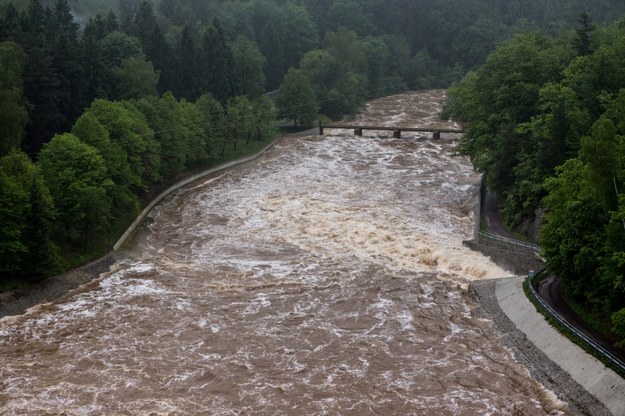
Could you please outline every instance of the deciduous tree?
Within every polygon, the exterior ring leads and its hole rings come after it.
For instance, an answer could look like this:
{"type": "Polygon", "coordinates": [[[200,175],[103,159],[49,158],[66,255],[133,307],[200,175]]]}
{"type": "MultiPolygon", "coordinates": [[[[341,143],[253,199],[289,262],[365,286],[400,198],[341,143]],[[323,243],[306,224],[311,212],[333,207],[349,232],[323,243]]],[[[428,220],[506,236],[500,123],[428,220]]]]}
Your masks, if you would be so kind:
{"type": "Polygon", "coordinates": [[[120,99],[125,99],[138,98],[156,95],[159,78],[159,73],[154,69],[153,65],[142,57],[138,56],[134,56],[126,59],[121,62],[119,67],[113,68],[112,72],[115,82],[115,89],[116,93],[115,98],[120,99]]]}
{"type": "Polygon", "coordinates": [[[114,184],[108,176],[104,160],[95,148],[83,143],[74,135],[67,133],[62,135],[58,135],[41,150],[39,164],[45,177],[59,215],[59,219],[63,225],[66,237],[73,242],[89,245],[91,241],[104,227],[108,226],[111,213],[111,200],[109,192],[114,184]]]}
{"type": "Polygon", "coordinates": [[[258,97],[264,93],[265,77],[263,70],[266,60],[258,48],[258,46],[244,37],[240,37],[232,44],[233,66],[233,70],[232,74],[233,80],[233,93],[236,95],[242,95],[251,98],[258,97]]]}
{"type": "Polygon", "coordinates": [[[294,125],[312,125],[318,114],[318,107],[313,90],[306,76],[299,70],[291,68],[287,73],[278,91],[278,95],[276,100],[276,104],[279,110],[279,116],[293,121],[294,125]]]}

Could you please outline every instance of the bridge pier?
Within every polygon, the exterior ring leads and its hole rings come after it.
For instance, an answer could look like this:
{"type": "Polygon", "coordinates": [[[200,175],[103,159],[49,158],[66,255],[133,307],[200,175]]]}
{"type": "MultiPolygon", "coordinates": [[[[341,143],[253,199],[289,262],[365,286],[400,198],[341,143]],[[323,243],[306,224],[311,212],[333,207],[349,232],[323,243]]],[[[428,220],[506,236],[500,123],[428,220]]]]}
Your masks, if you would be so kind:
{"type": "Polygon", "coordinates": [[[329,124],[324,126],[321,120],[319,120],[318,125],[319,131],[319,135],[324,135],[324,127],[335,129],[348,129],[353,130],[355,136],[362,136],[364,130],[376,130],[393,131],[393,138],[401,138],[402,131],[413,132],[432,132],[432,138],[437,141],[441,138],[440,133],[457,133],[461,134],[465,132],[461,129],[432,128],[422,127],[400,127],[382,126],[360,125],[336,124],[329,124]]]}

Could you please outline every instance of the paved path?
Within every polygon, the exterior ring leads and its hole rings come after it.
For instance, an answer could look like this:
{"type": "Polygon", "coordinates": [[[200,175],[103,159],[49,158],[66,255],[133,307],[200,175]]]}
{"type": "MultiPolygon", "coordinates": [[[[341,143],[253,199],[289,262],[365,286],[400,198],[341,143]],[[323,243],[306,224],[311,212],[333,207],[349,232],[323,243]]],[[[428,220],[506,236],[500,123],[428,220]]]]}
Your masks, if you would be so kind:
{"type": "Polygon", "coordinates": [[[531,342],[566,372],[586,390],[604,404],[614,416],[625,416],[625,380],[555,330],[535,308],[526,297],[522,287],[524,277],[515,277],[496,280],[496,297],[501,308],[518,329],[524,333],[531,342]]]}
{"type": "Polygon", "coordinates": [[[483,214],[487,229],[490,233],[511,239],[517,239],[505,226],[497,205],[497,194],[491,191],[487,191],[484,199],[483,214]]]}

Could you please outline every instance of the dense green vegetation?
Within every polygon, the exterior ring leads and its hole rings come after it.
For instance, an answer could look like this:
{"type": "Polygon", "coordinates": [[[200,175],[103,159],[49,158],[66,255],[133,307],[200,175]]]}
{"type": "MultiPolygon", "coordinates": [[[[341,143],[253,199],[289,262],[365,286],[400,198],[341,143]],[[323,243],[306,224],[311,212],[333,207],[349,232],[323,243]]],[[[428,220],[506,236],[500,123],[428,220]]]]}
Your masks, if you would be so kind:
{"type": "Polygon", "coordinates": [[[505,210],[511,224],[521,224],[545,202],[549,208],[542,239],[552,268],[563,276],[572,298],[585,308],[597,311],[597,320],[612,318],[614,331],[625,335],[622,226],[625,216],[620,190],[624,182],[622,133],[625,128],[625,97],[621,66],[625,45],[622,27],[595,28],[588,15],[577,21],[585,9],[597,24],[610,22],[625,13],[625,5],[615,0],[592,2],[577,0],[436,0],[242,0],[238,1],[176,0],[145,1],[61,0],[0,0],[0,286],[46,276],[84,261],[106,250],[151,195],[189,170],[207,166],[254,148],[268,137],[276,116],[305,126],[320,117],[338,118],[357,109],[367,99],[405,90],[448,86],[472,71],[452,92],[451,111],[471,124],[463,148],[506,201],[505,210]],[[276,108],[263,92],[277,90],[276,108]]]}
{"type": "MultiPolygon", "coordinates": [[[[91,19],[81,36],[66,1],[58,0],[51,10],[35,0],[20,14],[10,3],[1,15],[0,70],[0,212],[0,288],[43,277],[81,263],[106,250],[138,212],[144,200],[188,170],[210,165],[251,150],[271,136],[276,114],[269,99],[260,94],[265,90],[254,86],[257,81],[248,74],[240,75],[251,80],[248,91],[229,91],[219,100],[207,90],[200,89],[192,83],[176,85],[179,91],[187,90],[192,99],[177,98],[169,91],[159,94],[160,74],[146,57],[141,39],[121,30],[115,16],[91,19]]],[[[249,67],[248,43],[242,40],[231,45],[234,63],[238,55],[249,67]]],[[[230,50],[223,39],[216,49],[230,50]]],[[[220,94],[218,81],[212,92],[220,94]]]]}
{"type": "Polygon", "coordinates": [[[561,277],[568,299],[592,323],[602,330],[611,329],[621,345],[625,343],[625,196],[622,192],[625,187],[625,72],[622,64],[625,59],[625,21],[606,27],[595,27],[587,14],[581,14],[575,31],[552,36],[540,31],[518,35],[500,45],[487,59],[484,65],[469,74],[457,85],[451,89],[447,112],[467,123],[467,131],[462,141],[462,151],[470,156],[476,168],[485,174],[490,188],[502,197],[505,217],[510,226],[518,228],[544,211],[540,239],[549,269],[561,277]]]}

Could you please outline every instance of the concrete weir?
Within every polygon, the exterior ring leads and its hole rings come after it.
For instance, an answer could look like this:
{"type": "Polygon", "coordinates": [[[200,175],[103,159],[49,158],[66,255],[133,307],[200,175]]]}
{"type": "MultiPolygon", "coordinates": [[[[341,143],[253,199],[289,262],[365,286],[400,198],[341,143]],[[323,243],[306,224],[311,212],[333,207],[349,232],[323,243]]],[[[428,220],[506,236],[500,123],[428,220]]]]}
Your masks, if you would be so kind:
{"type": "Polygon", "coordinates": [[[547,357],[567,373],[583,388],[602,403],[615,416],[625,416],[625,380],[609,369],[605,365],[557,332],[535,309],[525,295],[522,287],[524,278],[520,277],[495,280],[495,291],[497,300],[501,308],[518,329],[526,335],[528,340],[547,355],[547,357]]]}

